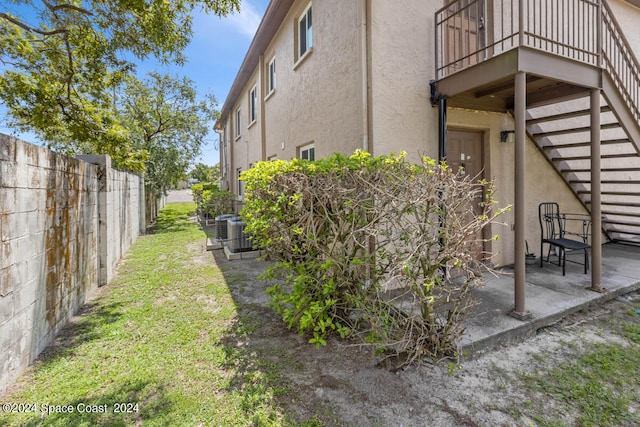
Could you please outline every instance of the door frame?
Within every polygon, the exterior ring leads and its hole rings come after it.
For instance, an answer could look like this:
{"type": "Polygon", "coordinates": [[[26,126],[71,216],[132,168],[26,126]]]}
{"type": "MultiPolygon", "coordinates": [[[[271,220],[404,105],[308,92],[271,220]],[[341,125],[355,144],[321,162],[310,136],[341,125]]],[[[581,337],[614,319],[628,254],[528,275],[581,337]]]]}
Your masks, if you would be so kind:
{"type": "MultiPolygon", "coordinates": [[[[480,172],[480,179],[487,179],[488,176],[491,176],[490,171],[489,153],[490,147],[489,129],[483,128],[477,128],[458,126],[447,126],[446,132],[447,134],[446,140],[448,145],[450,140],[449,135],[450,130],[451,131],[478,134],[480,135],[480,161],[481,165],[480,172]]],[[[487,250],[490,249],[491,244],[490,243],[491,231],[490,226],[482,229],[481,238],[484,240],[482,249],[483,253],[487,253],[487,250]]],[[[486,195],[483,191],[482,198],[482,203],[486,202],[486,195]]],[[[448,146],[446,148],[447,156],[451,153],[448,146]]],[[[483,262],[488,260],[482,258],[483,262]]]]}

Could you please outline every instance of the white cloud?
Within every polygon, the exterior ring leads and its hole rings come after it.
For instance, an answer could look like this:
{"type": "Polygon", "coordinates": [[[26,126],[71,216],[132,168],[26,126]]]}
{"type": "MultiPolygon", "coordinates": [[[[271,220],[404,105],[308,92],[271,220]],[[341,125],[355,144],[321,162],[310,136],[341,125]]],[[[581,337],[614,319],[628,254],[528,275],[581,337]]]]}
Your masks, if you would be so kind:
{"type": "Polygon", "coordinates": [[[243,1],[241,5],[241,11],[242,12],[230,15],[226,18],[232,26],[234,26],[240,33],[245,35],[250,39],[253,37],[261,21],[261,16],[257,13],[252,5],[247,1],[243,1]]]}

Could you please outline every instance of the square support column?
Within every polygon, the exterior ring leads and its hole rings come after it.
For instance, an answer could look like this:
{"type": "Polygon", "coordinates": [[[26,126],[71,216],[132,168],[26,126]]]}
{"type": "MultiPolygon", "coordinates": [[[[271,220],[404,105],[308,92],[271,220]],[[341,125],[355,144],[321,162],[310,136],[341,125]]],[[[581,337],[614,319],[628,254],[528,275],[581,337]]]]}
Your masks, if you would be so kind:
{"type": "Polygon", "coordinates": [[[602,287],[602,244],[601,203],[601,131],[600,108],[600,89],[593,89],[590,94],[591,160],[591,265],[591,286],[589,289],[596,292],[602,292],[606,291],[602,287]]]}
{"type": "Polygon", "coordinates": [[[515,232],[514,241],[514,308],[509,314],[520,320],[527,320],[532,316],[525,308],[525,232],[525,211],[526,207],[525,198],[526,191],[525,184],[526,156],[525,157],[526,143],[526,72],[518,72],[515,77],[515,93],[514,97],[515,111],[515,144],[514,177],[515,188],[514,201],[515,232]]]}
{"type": "Polygon", "coordinates": [[[108,236],[109,236],[108,207],[108,194],[110,190],[108,178],[108,172],[111,168],[111,159],[109,155],[79,155],[75,157],[81,160],[97,165],[99,169],[98,176],[98,228],[97,233],[98,255],[98,286],[104,286],[110,281],[112,272],[110,267],[112,263],[110,258],[108,236]]]}

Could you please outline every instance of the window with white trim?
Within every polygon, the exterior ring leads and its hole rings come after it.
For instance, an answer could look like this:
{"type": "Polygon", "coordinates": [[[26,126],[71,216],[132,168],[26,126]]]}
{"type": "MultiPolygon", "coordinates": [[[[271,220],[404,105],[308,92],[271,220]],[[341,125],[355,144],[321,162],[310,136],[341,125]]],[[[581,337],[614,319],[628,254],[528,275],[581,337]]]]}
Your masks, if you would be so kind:
{"type": "Polygon", "coordinates": [[[268,92],[269,94],[273,92],[275,90],[276,86],[276,61],[275,57],[269,62],[268,67],[268,92]]]}
{"type": "Polygon", "coordinates": [[[251,90],[249,94],[249,125],[250,125],[256,121],[257,117],[257,90],[255,85],[251,90]]]}
{"type": "Polygon", "coordinates": [[[299,148],[299,155],[300,159],[314,161],[315,159],[315,149],[314,144],[309,144],[307,145],[299,148]]]}
{"type": "Polygon", "coordinates": [[[298,40],[298,59],[303,57],[313,46],[312,17],[312,7],[311,3],[310,3],[298,20],[297,30],[298,40]]]}
{"type": "Polygon", "coordinates": [[[236,129],[235,135],[236,139],[240,137],[241,135],[241,111],[239,107],[236,111],[236,115],[235,119],[236,129]]]}

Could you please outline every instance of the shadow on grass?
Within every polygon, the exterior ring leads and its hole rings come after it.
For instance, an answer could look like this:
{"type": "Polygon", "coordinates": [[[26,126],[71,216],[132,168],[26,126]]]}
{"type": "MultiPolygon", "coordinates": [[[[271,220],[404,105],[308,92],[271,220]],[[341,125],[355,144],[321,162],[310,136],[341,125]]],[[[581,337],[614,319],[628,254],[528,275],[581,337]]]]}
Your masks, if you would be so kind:
{"type": "Polygon", "coordinates": [[[102,305],[99,300],[97,301],[84,304],[74,318],[63,328],[53,341],[40,355],[37,359],[44,365],[55,363],[58,359],[75,355],[77,347],[85,343],[100,339],[104,337],[104,329],[110,325],[120,320],[122,316],[121,307],[122,303],[114,303],[106,305],[102,305]]]}
{"type": "Polygon", "coordinates": [[[225,358],[225,370],[234,374],[226,391],[237,396],[240,406],[253,425],[273,425],[277,421],[279,425],[292,426],[320,426],[325,424],[320,419],[328,411],[308,396],[312,389],[301,390],[294,378],[299,377],[309,377],[311,383],[318,379],[307,372],[314,369],[313,362],[307,359],[301,349],[316,351],[306,343],[306,339],[289,330],[276,312],[269,307],[266,292],[268,285],[256,277],[266,268],[267,263],[256,260],[227,261],[222,251],[213,251],[213,256],[222,273],[237,310],[237,317],[225,332],[222,341],[225,358]]]}
{"type": "Polygon", "coordinates": [[[188,217],[194,216],[196,207],[194,203],[173,203],[167,205],[160,211],[156,220],[147,230],[148,235],[149,234],[172,233],[186,230],[193,226],[188,217]],[[187,213],[185,213],[183,207],[189,205],[194,208],[187,213]]]}
{"type": "MultiPolygon", "coordinates": [[[[170,421],[162,422],[165,415],[171,413],[172,403],[165,395],[163,387],[148,381],[137,381],[122,386],[110,392],[69,402],[64,403],[67,412],[55,412],[61,410],[61,406],[55,407],[53,403],[37,403],[37,417],[21,425],[30,427],[43,426],[126,426],[139,425],[147,420],[153,420],[160,425],[170,425],[170,421]]],[[[55,405],[60,405],[57,401],[55,405]]]]}

